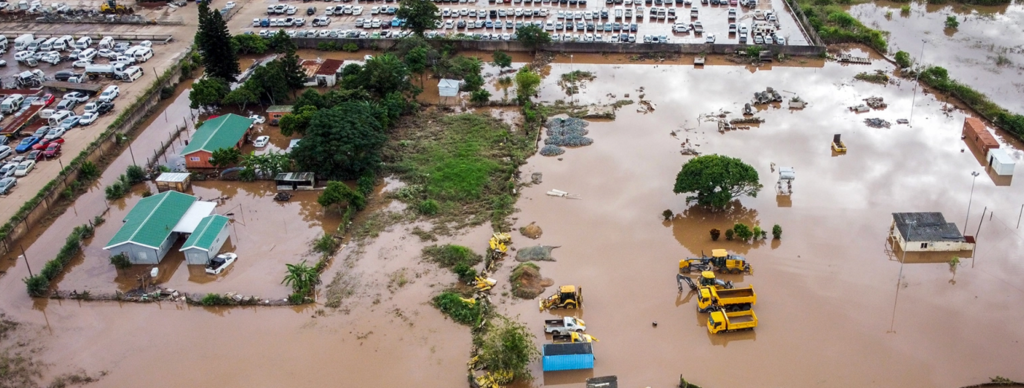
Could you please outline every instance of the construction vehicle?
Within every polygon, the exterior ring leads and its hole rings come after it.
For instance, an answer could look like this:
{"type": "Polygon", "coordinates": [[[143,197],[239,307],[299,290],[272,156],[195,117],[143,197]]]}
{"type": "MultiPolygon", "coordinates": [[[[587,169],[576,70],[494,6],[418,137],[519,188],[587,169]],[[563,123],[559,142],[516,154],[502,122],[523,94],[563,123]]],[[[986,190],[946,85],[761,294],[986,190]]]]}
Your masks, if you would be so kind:
{"type": "Polygon", "coordinates": [[[562,285],[556,293],[547,298],[539,300],[539,310],[562,308],[569,309],[576,309],[582,307],[582,288],[571,285],[562,285]]]}
{"type": "Polygon", "coordinates": [[[841,140],[841,134],[834,134],[833,140],[831,146],[833,152],[838,153],[846,153],[847,149],[844,144],[841,140]]]}
{"type": "Polygon", "coordinates": [[[560,319],[545,320],[545,333],[558,334],[566,335],[572,332],[584,332],[586,328],[584,321],[573,317],[564,317],[560,319]]]}
{"type": "Polygon", "coordinates": [[[710,258],[705,256],[700,258],[687,258],[679,261],[679,273],[690,273],[694,271],[702,272],[712,270],[710,258]]]}
{"type": "Polygon", "coordinates": [[[677,284],[681,293],[683,290],[683,283],[685,282],[692,291],[697,291],[702,287],[713,287],[720,290],[723,289],[731,289],[735,287],[731,281],[723,281],[716,278],[714,273],[710,271],[703,271],[699,280],[699,284],[696,283],[690,278],[681,274],[677,274],[677,284]]]}
{"type": "Polygon", "coordinates": [[[133,10],[129,7],[119,4],[117,4],[116,0],[106,0],[100,7],[100,12],[104,14],[132,14],[133,10]]]}
{"type": "Polygon", "coordinates": [[[752,274],[752,270],[749,264],[744,257],[730,254],[724,249],[713,249],[710,261],[718,272],[727,273],[738,274],[742,272],[746,272],[752,274]]]}
{"type": "Polygon", "coordinates": [[[489,246],[491,250],[495,252],[496,256],[504,256],[507,252],[507,245],[511,243],[511,235],[508,233],[494,233],[491,237],[489,241],[489,246]]]}
{"type": "Polygon", "coordinates": [[[583,343],[598,342],[598,339],[588,334],[580,333],[576,332],[572,332],[566,335],[560,334],[554,334],[552,337],[554,343],[583,343]]]}
{"type": "Polygon", "coordinates": [[[711,334],[716,334],[722,332],[728,332],[742,330],[751,330],[757,326],[758,320],[756,315],[753,310],[749,310],[729,312],[719,311],[710,312],[708,319],[708,329],[711,334]]]}
{"type": "Polygon", "coordinates": [[[481,292],[490,290],[496,283],[495,279],[477,276],[474,283],[474,289],[481,292]]]}
{"type": "Polygon", "coordinates": [[[697,311],[701,313],[705,313],[713,311],[739,311],[751,309],[752,305],[756,304],[756,294],[752,286],[748,286],[742,288],[726,289],[718,290],[714,287],[701,287],[698,293],[698,302],[697,311]]]}

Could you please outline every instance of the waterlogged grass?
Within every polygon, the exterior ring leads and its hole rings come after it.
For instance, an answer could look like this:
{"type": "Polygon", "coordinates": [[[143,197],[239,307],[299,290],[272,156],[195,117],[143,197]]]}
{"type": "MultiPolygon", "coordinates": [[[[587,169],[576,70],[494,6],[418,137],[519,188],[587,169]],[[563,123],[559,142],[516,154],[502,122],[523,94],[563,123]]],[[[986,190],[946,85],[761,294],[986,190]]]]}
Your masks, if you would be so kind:
{"type": "Polygon", "coordinates": [[[796,2],[800,11],[807,17],[810,24],[816,31],[825,44],[842,43],[860,43],[865,44],[884,54],[889,49],[884,33],[867,27],[855,18],[844,11],[838,4],[848,4],[852,1],[844,0],[791,0],[796,2]]]}
{"type": "Polygon", "coordinates": [[[481,304],[476,302],[470,302],[464,301],[458,293],[451,291],[446,291],[434,297],[433,302],[434,306],[454,321],[462,324],[473,325],[477,323],[481,317],[481,304]]]}
{"type": "Polygon", "coordinates": [[[453,268],[459,264],[463,264],[469,266],[474,266],[482,261],[482,256],[463,246],[458,245],[446,244],[447,245],[425,247],[422,252],[425,257],[436,263],[440,266],[446,268],[453,268]]]}
{"type": "Polygon", "coordinates": [[[489,116],[474,114],[444,115],[435,110],[405,117],[385,146],[383,154],[387,171],[397,176],[408,185],[394,194],[397,198],[411,205],[421,216],[436,217],[440,224],[457,229],[490,221],[496,229],[507,229],[508,217],[514,210],[514,175],[517,169],[536,148],[531,136],[521,131],[514,131],[505,123],[489,116]]]}
{"type": "Polygon", "coordinates": [[[920,81],[925,84],[959,99],[1018,138],[1024,140],[1024,115],[1016,114],[1005,109],[990,100],[982,93],[975,90],[969,86],[950,78],[946,69],[936,66],[932,66],[923,70],[920,75],[920,81]]]}

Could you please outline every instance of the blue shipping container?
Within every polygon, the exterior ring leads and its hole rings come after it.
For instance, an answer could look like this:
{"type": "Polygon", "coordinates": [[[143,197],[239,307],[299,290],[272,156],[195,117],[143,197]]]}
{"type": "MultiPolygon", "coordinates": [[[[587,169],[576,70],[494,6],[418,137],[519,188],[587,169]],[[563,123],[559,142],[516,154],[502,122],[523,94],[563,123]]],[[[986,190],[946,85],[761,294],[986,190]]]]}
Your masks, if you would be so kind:
{"type": "Polygon", "coordinates": [[[545,372],[552,371],[574,370],[587,369],[593,369],[594,363],[594,358],[591,343],[569,343],[565,344],[544,344],[543,351],[542,365],[545,372]]]}

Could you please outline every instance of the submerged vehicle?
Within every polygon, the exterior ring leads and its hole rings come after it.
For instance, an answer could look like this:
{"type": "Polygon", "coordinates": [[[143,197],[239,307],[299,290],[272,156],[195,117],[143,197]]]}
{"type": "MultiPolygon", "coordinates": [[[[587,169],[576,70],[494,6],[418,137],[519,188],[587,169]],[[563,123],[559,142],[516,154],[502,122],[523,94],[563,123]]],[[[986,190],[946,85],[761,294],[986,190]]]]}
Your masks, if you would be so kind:
{"type": "Polygon", "coordinates": [[[237,260],[237,255],[234,253],[226,253],[218,255],[207,264],[205,271],[208,274],[217,275],[223,272],[223,271],[237,260]]]}

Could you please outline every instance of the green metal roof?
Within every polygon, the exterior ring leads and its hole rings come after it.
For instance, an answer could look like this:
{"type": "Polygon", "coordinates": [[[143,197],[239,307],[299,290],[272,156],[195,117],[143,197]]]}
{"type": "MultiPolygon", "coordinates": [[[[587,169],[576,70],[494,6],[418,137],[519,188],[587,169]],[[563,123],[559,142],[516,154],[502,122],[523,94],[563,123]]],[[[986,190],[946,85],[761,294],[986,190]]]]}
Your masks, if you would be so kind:
{"type": "Polygon", "coordinates": [[[181,251],[188,249],[195,248],[209,252],[217,237],[221,231],[227,224],[228,218],[223,216],[214,214],[203,218],[194,231],[182,246],[181,251]]]}
{"type": "Polygon", "coordinates": [[[127,243],[133,243],[156,249],[171,234],[172,230],[189,208],[198,198],[175,191],[169,191],[141,199],[124,219],[124,223],[120,229],[108,243],[104,250],[127,243]]]}
{"type": "Polygon", "coordinates": [[[229,113],[207,121],[196,131],[188,145],[183,150],[181,154],[186,155],[200,150],[212,152],[219,149],[234,147],[244,135],[252,124],[252,120],[238,115],[229,113]]]}

